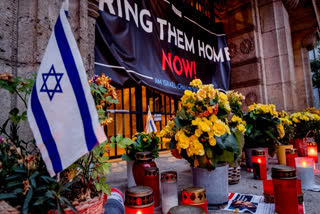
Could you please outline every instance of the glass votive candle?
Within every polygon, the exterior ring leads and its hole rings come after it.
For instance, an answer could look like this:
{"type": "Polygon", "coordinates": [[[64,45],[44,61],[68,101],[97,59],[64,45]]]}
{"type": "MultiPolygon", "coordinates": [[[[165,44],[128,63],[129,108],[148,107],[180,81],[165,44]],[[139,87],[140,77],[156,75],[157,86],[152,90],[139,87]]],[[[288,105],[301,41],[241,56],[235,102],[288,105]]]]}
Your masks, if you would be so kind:
{"type": "Polygon", "coordinates": [[[178,205],[178,200],[177,181],[177,172],[175,171],[166,171],[161,173],[161,197],[162,212],[163,214],[167,214],[170,209],[170,208],[174,207],[178,205]]]}
{"type": "Polygon", "coordinates": [[[298,214],[298,203],[296,174],[294,169],[295,168],[282,165],[277,165],[272,167],[272,175],[274,194],[275,207],[275,211],[280,214],[288,214],[286,213],[294,214],[298,214]]]}
{"type": "Polygon", "coordinates": [[[274,195],[273,184],[272,180],[263,180],[263,185],[264,195],[264,199],[265,203],[274,203],[274,195]]]}
{"type": "Polygon", "coordinates": [[[181,197],[181,205],[189,205],[199,207],[205,211],[205,213],[208,213],[208,201],[206,197],[205,190],[204,188],[200,187],[190,187],[182,190],[181,197]]]}
{"type": "Polygon", "coordinates": [[[290,148],[292,149],[286,149],[286,165],[292,167],[296,168],[295,162],[295,158],[298,157],[297,152],[295,148],[290,148]]]}
{"type": "Polygon", "coordinates": [[[299,158],[295,158],[296,166],[297,178],[301,180],[301,185],[302,189],[306,189],[311,188],[315,185],[314,173],[313,168],[313,158],[303,157],[297,157],[299,158]]]}
{"type": "Polygon", "coordinates": [[[170,209],[168,213],[169,214],[205,214],[205,211],[202,209],[198,207],[187,205],[179,205],[181,206],[176,206],[170,209]]]}
{"type": "Polygon", "coordinates": [[[267,172],[266,159],[266,155],[265,150],[257,149],[252,151],[252,156],[253,172],[254,178],[257,179],[262,180],[267,179],[267,172]]]}
{"type": "Polygon", "coordinates": [[[308,142],[307,145],[307,154],[309,158],[313,158],[314,159],[314,163],[318,163],[318,151],[316,142],[308,142]]]}
{"type": "Polygon", "coordinates": [[[149,167],[151,168],[146,168],[145,171],[144,179],[143,184],[144,186],[148,186],[152,188],[153,192],[154,200],[155,201],[154,206],[156,207],[160,206],[160,201],[159,178],[159,169],[156,167],[149,167]]]}
{"type": "Polygon", "coordinates": [[[154,214],[154,201],[152,188],[144,186],[134,186],[136,187],[131,187],[126,191],[125,196],[125,213],[128,214],[154,214]]]}

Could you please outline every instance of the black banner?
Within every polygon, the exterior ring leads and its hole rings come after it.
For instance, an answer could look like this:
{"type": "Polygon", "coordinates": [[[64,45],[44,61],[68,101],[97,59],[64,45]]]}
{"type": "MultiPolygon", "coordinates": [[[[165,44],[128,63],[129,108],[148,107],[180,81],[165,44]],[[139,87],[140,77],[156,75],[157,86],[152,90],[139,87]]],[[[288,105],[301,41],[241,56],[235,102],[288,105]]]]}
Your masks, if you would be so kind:
{"type": "Polygon", "coordinates": [[[193,90],[188,84],[195,78],[201,79],[204,84],[213,83],[216,88],[228,89],[230,78],[230,61],[228,49],[222,24],[215,24],[212,20],[185,4],[171,3],[166,0],[100,0],[100,16],[97,20],[96,27],[95,62],[95,74],[105,73],[112,78],[112,82],[118,87],[128,87],[142,84],[169,94],[182,95],[185,89],[193,90]]]}

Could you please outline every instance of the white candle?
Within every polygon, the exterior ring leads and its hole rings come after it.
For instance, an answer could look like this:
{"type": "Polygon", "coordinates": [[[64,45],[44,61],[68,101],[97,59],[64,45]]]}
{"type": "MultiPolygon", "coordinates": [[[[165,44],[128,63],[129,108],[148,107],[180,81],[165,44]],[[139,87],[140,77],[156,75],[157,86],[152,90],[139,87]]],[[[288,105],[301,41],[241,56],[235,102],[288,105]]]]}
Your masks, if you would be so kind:
{"type": "Polygon", "coordinates": [[[297,166],[296,168],[297,174],[297,178],[301,180],[301,185],[302,189],[306,189],[311,188],[315,185],[314,175],[313,168],[312,166],[297,166]]]}
{"type": "Polygon", "coordinates": [[[171,208],[178,205],[178,201],[177,184],[175,183],[162,183],[162,200],[161,198],[162,206],[162,212],[163,214],[167,214],[170,209],[171,208]]]}

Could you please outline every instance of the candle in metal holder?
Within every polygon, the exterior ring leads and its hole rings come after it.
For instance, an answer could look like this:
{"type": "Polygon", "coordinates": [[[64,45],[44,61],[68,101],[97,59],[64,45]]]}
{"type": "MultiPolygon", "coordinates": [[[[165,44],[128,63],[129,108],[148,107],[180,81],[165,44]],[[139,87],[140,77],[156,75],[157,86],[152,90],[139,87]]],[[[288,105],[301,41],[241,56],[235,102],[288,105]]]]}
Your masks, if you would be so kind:
{"type": "Polygon", "coordinates": [[[307,145],[307,151],[308,157],[312,158],[314,159],[314,163],[318,163],[318,151],[316,142],[308,142],[307,145]]]}
{"type": "Polygon", "coordinates": [[[167,171],[161,173],[161,195],[162,212],[163,214],[167,214],[170,209],[170,208],[174,207],[178,205],[178,200],[177,181],[177,172],[175,171],[167,171]]]}
{"type": "Polygon", "coordinates": [[[208,201],[206,197],[205,190],[204,188],[200,187],[190,187],[182,190],[181,197],[181,205],[190,205],[202,208],[207,214],[208,212],[208,201]]]}
{"type": "Polygon", "coordinates": [[[266,155],[265,150],[257,149],[252,151],[252,156],[253,172],[254,178],[257,179],[262,180],[267,179],[267,172],[266,159],[266,155]]]}
{"type": "Polygon", "coordinates": [[[296,168],[295,162],[295,158],[298,157],[297,152],[295,148],[290,148],[292,149],[286,149],[286,165],[292,167],[296,168]]]}
{"type": "Polygon", "coordinates": [[[263,180],[263,185],[264,195],[264,199],[265,203],[274,203],[274,195],[273,184],[272,180],[263,180]]]}
{"type": "Polygon", "coordinates": [[[153,190],[153,194],[155,203],[154,206],[156,207],[160,206],[160,201],[159,178],[159,169],[156,167],[149,167],[151,168],[146,168],[145,171],[144,180],[143,184],[144,186],[148,186],[152,188],[153,190]]]}
{"type": "Polygon", "coordinates": [[[277,213],[282,214],[298,214],[298,205],[297,186],[297,182],[295,170],[293,167],[290,167],[282,165],[277,165],[272,167],[272,176],[274,192],[275,210],[277,213]]]}
{"type": "Polygon", "coordinates": [[[128,214],[153,214],[154,212],[154,201],[152,188],[144,186],[134,186],[136,187],[131,187],[126,191],[125,198],[125,213],[128,214]]]}

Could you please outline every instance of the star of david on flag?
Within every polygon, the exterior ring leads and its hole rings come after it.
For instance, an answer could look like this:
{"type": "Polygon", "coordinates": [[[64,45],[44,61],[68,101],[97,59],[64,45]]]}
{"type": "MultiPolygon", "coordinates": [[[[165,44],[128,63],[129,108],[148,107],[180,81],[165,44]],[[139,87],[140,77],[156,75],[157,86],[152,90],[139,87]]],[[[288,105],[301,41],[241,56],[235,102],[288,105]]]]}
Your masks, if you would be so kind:
{"type": "Polygon", "coordinates": [[[45,164],[50,175],[53,176],[69,166],[92,149],[98,144],[104,142],[106,139],[105,133],[98,120],[98,115],[96,109],[90,90],[81,56],[69,24],[63,4],[47,46],[39,69],[35,84],[28,103],[28,120],[45,164]]]}
{"type": "Polygon", "coordinates": [[[62,90],[60,84],[61,79],[63,75],[63,73],[56,73],[55,69],[53,64],[48,73],[44,73],[42,74],[43,82],[44,82],[40,90],[40,92],[47,92],[48,96],[49,96],[50,100],[51,101],[55,93],[62,93],[62,90]],[[50,77],[57,82],[54,83],[56,83],[52,89],[48,88],[48,82],[50,77]]]}

